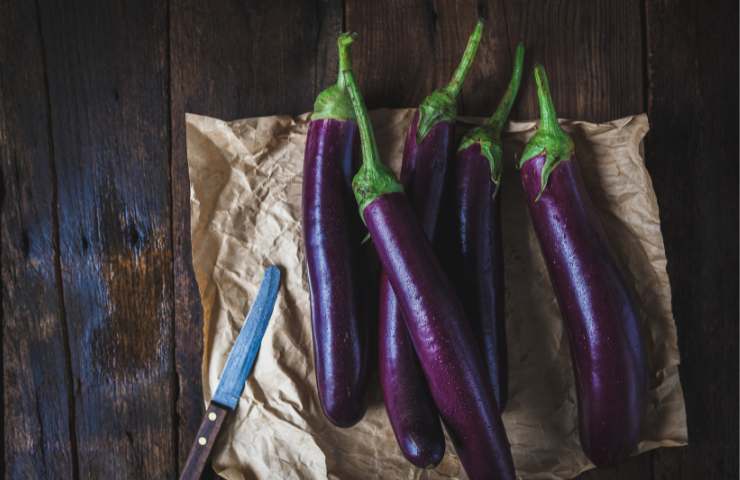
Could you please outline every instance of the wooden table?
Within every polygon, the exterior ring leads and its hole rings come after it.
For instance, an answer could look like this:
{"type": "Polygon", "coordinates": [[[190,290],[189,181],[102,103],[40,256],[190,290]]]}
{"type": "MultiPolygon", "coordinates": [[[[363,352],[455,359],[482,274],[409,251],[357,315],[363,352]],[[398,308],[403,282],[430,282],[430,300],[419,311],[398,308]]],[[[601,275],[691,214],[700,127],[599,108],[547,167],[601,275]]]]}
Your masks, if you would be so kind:
{"type": "MultiPolygon", "coordinates": [[[[0,159],[2,163],[2,324],[4,477],[9,479],[124,478],[174,478],[191,445],[202,408],[200,370],[202,320],[191,266],[184,112],[195,112],[227,119],[310,110],[316,93],[335,80],[335,38],[342,29],[360,32],[354,50],[355,66],[370,108],[413,106],[449,76],[478,13],[488,18],[483,47],[462,94],[461,114],[485,115],[491,112],[508,79],[515,41],[525,41],[529,66],[535,59],[547,66],[560,116],[596,121],[647,111],[652,125],[645,153],[659,201],[680,346],[691,446],[643,454],[617,467],[583,475],[593,479],[718,479],[738,476],[738,6],[736,1],[605,0],[373,1],[349,0],[286,1],[0,1],[0,159]]],[[[537,115],[530,68],[513,119],[530,119],[537,115]]]]}

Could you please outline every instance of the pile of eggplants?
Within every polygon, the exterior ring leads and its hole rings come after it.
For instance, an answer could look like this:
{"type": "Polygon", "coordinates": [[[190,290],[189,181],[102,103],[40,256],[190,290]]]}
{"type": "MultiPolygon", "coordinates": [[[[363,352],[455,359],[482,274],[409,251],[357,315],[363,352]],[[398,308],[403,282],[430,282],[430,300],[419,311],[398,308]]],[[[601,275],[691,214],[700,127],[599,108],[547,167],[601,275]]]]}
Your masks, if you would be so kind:
{"type": "MultiPolygon", "coordinates": [[[[521,83],[525,47],[517,45],[510,82],[494,114],[482,125],[466,133],[456,150],[454,144],[458,97],[481,40],[483,25],[478,22],[449,84],[431,93],[414,113],[406,137],[400,182],[381,160],[369,117],[352,68],[350,47],[355,36],[343,33],[338,39],[339,65],[337,83],[318,94],[308,131],[303,176],[303,230],[310,291],[316,379],[320,404],[327,418],[338,427],[351,427],[364,416],[372,332],[378,330],[378,370],[386,411],[403,455],[421,469],[438,465],[445,452],[445,429],[470,480],[515,478],[513,461],[501,414],[507,400],[508,385],[501,213],[503,154],[502,135],[521,83]],[[440,223],[452,227],[449,255],[456,259],[443,269],[432,245],[440,223]],[[364,252],[368,235],[381,267],[379,278],[373,273],[372,259],[364,252]],[[443,198],[448,198],[452,208],[440,209],[443,198]],[[452,185],[450,196],[443,195],[445,185],[452,185]]],[[[518,161],[527,204],[568,333],[575,372],[581,446],[595,465],[614,464],[629,455],[636,446],[645,406],[648,376],[636,307],[579,173],[572,141],[558,123],[544,70],[539,64],[534,71],[542,122],[518,161]]]]}

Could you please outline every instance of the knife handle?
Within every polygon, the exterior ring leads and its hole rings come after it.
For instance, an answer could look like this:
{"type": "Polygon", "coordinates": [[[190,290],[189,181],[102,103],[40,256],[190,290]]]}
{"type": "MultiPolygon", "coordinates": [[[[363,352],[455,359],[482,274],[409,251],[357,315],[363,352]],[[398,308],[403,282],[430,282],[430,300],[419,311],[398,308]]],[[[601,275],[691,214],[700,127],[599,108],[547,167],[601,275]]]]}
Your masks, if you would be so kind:
{"type": "Polygon", "coordinates": [[[197,433],[195,441],[192,446],[183,469],[180,476],[180,480],[199,480],[202,474],[224,420],[229,410],[211,402],[206,410],[203,420],[197,433]]]}

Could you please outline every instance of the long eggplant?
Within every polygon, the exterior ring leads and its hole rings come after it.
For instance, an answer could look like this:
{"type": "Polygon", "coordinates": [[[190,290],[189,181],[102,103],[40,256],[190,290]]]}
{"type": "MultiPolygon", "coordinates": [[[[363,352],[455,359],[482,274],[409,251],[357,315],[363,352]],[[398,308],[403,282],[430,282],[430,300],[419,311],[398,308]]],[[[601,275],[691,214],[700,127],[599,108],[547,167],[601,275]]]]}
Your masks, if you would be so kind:
{"type": "MultiPolygon", "coordinates": [[[[360,282],[367,281],[367,265],[360,249],[365,229],[354,211],[356,207],[350,183],[359,163],[357,124],[341,68],[337,83],[318,94],[309,126],[305,151],[302,206],[304,240],[310,290],[315,370],[320,403],[327,418],[337,426],[348,427],[359,421],[365,413],[365,395],[367,380],[367,347],[369,306],[367,300],[374,300],[363,294],[360,282]]],[[[349,50],[352,38],[342,34],[338,40],[340,66],[350,63],[349,50]]]]}
{"type": "Polygon", "coordinates": [[[580,439],[584,451],[591,461],[598,466],[614,464],[630,454],[638,442],[640,427],[646,406],[647,370],[636,306],[608,244],[607,238],[581,177],[574,153],[574,143],[558,124],[544,68],[539,64],[534,71],[537,88],[541,120],[538,131],[525,147],[520,162],[521,178],[532,220],[567,330],[575,375],[578,402],[580,439]]]}
{"type": "Polygon", "coordinates": [[[507,401],[508,383],[507,352],[504,307],[504,269],[502,243],[500,209],[503,146],[501,136],[520,86],[524,53],[524,45],[518,44],[516,51],[513,72],[508,87],[495,112],[483,125],[472,130],[463,137],[455,159],[454,180],[454,229],[456,262],[451,271],[451,276],[463,303],[467,316],[472,323],[473,331],[483,354],[485,365],[498,406],[502,412],[507,401]]]}
{"type": "Polygon", "coordinates": [[[510,448],[498,409],[484,374],[482,359],[474,345],[474,339],[460,302],[433,252],[432,247],[401,186],[389,169],[381,163],[365,105],[350,67],[345,65],[344,74],[359,127],[363,157],[362,165],[352,181],[359,208],[383,267],[397,296],[410,337],[418,356],[431,393],[470,480],[514,479],[514,471],[510,448]]]}
{"type": "MultiPolygon", "coordinates": [[[[438,464],[443,458],[445,441],[438,415],[406,329],[399,304],[385,272],[380,277],[379,344],[380,377],[387,413],[402,452],[409,461],[422,468],[438,464]]],[[[457,99],[465,77],[471,66],[481,39],[483,24],[479,21],[470,37],[461,61],[448,85],[430,94],[415,113],[406,137],[401,174],[401,181],[428,238],[434,238],[441,198],[454,132],[457,99]]]]}

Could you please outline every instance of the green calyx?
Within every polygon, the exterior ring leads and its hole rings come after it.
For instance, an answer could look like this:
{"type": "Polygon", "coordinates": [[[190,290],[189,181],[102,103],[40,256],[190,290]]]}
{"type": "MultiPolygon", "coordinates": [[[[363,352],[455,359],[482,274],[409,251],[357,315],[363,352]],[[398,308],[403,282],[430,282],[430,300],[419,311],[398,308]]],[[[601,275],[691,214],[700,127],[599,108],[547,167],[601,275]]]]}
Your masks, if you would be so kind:
{"type": "Polygon", "coordinates": [[[501,136],[518,93],[521,82],[524,54],[524,45],[520,43],[516,47],[515,59],[511,78],[507,88],[494,113],[483,125],[472,130],[463,137],[459,150],[463,150],[476,143],[480,145],[481,153],[489,162],[492,181],[499,185],[503,169],[502,159],[503,155],[501,136]]]}
{"type": "Polygon", "coordinates": [[[421,143],[426,136],[436,124],[446,121],[454,122],[457,115],[456,97],[453,96],[444,88],[435,91],[424,99],[418,108],[419,112],[416,137],[417,143],[421,143]]]}
{"type": "MultiPolygon", "coordinates": [[[[355,78],[352,71],[351,62],[347,61],[342,65],[340,57],[340,73],[343,77],[345,86],[350,98],[360,135],[362,155],[362,165],[353,179],[352,185],[359,208],[360,214],[364,222],[363,212],[366,206],[381,195],[396,192],[403,192],[403,188],[389,168],[381,162],[372,127],[366,107],[355,78]]],[[[342,43],[342,38],[346,38],[346,54],[349,59],[348,47],[352,42],[355,35],[343,34],[339,37],[342,43]]]]}
{"type": "Polygon", "coordinates": [[[346,81],[343,72],[346,68],[351,69],[351,58],[349,54],[349,48],[353,40],[353,34],[343,33],[338,37],[337,44],[339,52],[339,70],[337,78],[337,83],[323,90],[317,97],[314,104],[314,110],[311,116],[311,120],[325,119],[348,120],[355,120],[355,115],[351,100],[346,85],[346,81]]]}
{"type": "Polygon", "coordinates": [[[459,147],[458,151],[464,150],[476,144],[480,145],[481,154],[488,160],[490,166],[491,176],[491,180],[498,185],[500,183],[503,169],[503,151],[499,135],[498,139],[494,130],[489,125],[483,125],[472,130],[464,136],[459,147]]]}
{"type": "Polygon", "coordinates": [[[541,120],[537,132],[530,140],[525,147],[519,163],[519,169],[529,160],[544,154],[545,160],[541,176],[541,188],[536,200],[538,200],[546,188],[551,173],[561,162],[569,160],[574,152],[574,144],[570,136],[565,133],[557,121],[557,116],[552,99],[546,74],[543,65],[537,64],[534,69],[541,120]]]}
{"type": "Polygon", "coordinates": [[[481,40],[483,28],[483,22],[479,19],[474,30],[470,36],[461,60],[448,84],[443,88],[436,90],[426,97],[419,107],[419,115],[417,127],[417,142],[421,143],[432,128],[438,123],[445,121],[455,122],[457,114],[457,98],[461,90],[464,81],[471,67],[481,40]]]}

